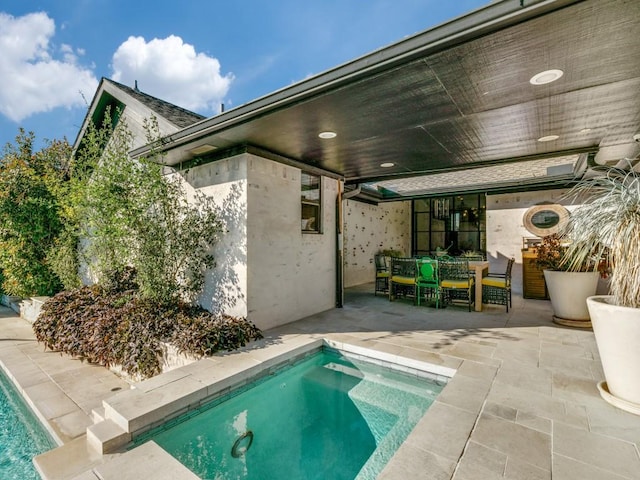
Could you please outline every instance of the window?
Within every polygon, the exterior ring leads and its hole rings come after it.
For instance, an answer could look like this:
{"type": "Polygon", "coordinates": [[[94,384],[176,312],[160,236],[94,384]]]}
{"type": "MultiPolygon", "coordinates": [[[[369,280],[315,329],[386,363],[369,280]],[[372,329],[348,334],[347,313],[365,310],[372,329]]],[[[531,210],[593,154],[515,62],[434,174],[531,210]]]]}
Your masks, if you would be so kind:
{"type": "Polygon", "coordinates": [[[321,176],[311,174],[302,171],[301,178],[301,201],[302,205],[301,212],[301,227],[303,232],[308,233],[321,233],[321,176]]]}
{"type": "Polygon", "coordinates": [[[450,254],[458,255],[466,251],[484,252],[486,248],[486,200],[484,195],[462,195],[413,200],[413,255],[434,255],[437,251],[446,249],[450,254]]]}

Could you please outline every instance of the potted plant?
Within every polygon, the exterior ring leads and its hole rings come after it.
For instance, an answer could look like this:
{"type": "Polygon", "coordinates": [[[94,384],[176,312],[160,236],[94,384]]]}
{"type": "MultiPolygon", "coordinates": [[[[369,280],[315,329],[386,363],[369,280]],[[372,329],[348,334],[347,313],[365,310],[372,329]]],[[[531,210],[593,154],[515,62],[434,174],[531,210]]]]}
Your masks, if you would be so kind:
{"type": "Polygon", "coordinates": [[[453,243],[452,241],[451,243],[448,247],[444,248],[439,246],[436,247],[435,255],[438,257],[446,256],[449,255],[449,249],[452,247],[453,243]]]}
{"type": "Polygon", "coordinates": [[[588,297],[587,302],[606,381],[600,383],[598,387],[603,398],[613,405],[636,414],[640,414],[640,178],[637,173],[610,168],[603,175],[583,180],[570,192],[584,203],[573,212],[567,230],[574,242],[568,246],[565,258],[572,264],[577,264],[596,254],[601,254],[608,249],[612,273],[610,284],[610,295],[588,297]]]}
{"type": "Polygon", "coordinates": [[[578,262],[573,261],[565,256],[570,242],[564,237],[557,234],[545,236],[537,250],[537,265],[542,269],[553,311],[553,321],[558,324],[566,326],[586,328],[592,327],[586,301],[587,297],[595,295],[597,290],[599,275],[596,262],[590,257],[578,262]]]}

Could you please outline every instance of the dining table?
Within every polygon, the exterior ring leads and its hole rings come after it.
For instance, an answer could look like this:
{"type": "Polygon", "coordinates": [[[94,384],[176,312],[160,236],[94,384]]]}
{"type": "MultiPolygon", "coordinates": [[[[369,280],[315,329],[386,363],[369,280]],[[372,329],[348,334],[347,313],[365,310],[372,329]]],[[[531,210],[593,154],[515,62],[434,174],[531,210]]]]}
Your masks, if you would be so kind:
{"type": "Polygon", "coordinates": [[[475,276],[475,298],[474,307],[475,311],[482,311],[482,278],[488,274],[489,266],[489,262],[485,260],[473,260],[468,262],[470,271],[474,272],[475,276]]]}

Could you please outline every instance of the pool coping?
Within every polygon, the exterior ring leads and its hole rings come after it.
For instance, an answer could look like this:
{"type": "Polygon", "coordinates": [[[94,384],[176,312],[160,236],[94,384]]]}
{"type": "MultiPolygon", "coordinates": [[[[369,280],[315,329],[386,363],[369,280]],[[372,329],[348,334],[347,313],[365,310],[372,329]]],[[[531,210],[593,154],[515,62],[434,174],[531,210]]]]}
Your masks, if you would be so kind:
{"type": "Polygon", "coordinates": [[[12,388],[18,393],[22,401],[26,404],[33,415],[38,420],[39,424],[46,432],[54,443],[59,446],[63,445],[64,441],[58,433],[52,427],[48,419],[38,407],[29,394],[25,389],[19,380],[1,358],[0,360],[0,369],[11,384],[12,388]]]}
{"type": "MultiPolygon", "coordinates": [[[[429,438],[430,430],[442,423],[437,420],[444,410],[450,410],[450,416],[466,420],[462,428],[470,432],[482,404],[465,405],[465,409],[475,408],[474,422],[467,421],[469,415],[461,414],[459,405],[448,405],[446,392],[451,387],[455,389],[465,388],[466,379],[470,380],[474,391],[477,387],[477,379],[463,376],[457,375],[464,362],[436,355],[428,361],[362,345],[358,338],[331,334],[319,337],[302,334],[287,337],[278,342],[260,341],[234,352],[206,358],[136,384],[130,390],[122,391],[104,400],[102,411],[93,412],[96,423],[88,428],[84,446],[64,445],[34,458],[34,464],[43,478],[114,479],[123,480],[122,470],[105,467],[115,461],[122,465],[137,464],[146,460],[150,450],[139,450],[140,446],[127,450],[133,439],[164,423],[250,382],[327,347],[411,374],[427,377],[446,384],[432,405],[397,451],[378,478],[394,478],[396,469],[402,469],[407,456],[414,456],[414,448],[421,448],[420,456],[424,457],[425,438],[429,438]],[[85,459],[85,463],[64,462],[62,458],[70,458],[69,453],[84,449],[90,452],[91,459],[85,459]]],[[[185,466],[184,476],[173,463],[175,459],[150,440],[155,462],[167,463],[172,480],[195,478],[185,466]]],[[[459,458],[466,443],[468,435],[454,446],[448,444],[448,450],[455,450],[459,458]]],[[[452,473],[457,461],[452,461],[438,467],[452,473]]],[[[437,446],[443,437],[441,433],[435,436],[434,456],[439,454],[437,446]]]]}

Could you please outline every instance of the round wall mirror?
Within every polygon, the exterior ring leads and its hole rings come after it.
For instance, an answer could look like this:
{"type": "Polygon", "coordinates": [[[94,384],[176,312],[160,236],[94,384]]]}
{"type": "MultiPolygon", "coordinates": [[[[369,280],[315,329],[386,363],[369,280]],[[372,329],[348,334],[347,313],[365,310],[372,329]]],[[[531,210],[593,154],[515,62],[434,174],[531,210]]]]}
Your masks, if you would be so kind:
{"type": "Polygon", "coordinates": [[[557,233],[560,231],[569,216],[569,212],[564,206],[557,204],[541,204],[529,208],[525,213],[523,217],[523,224],[528,231],[537,236],[542,237],[557,233]]]}

